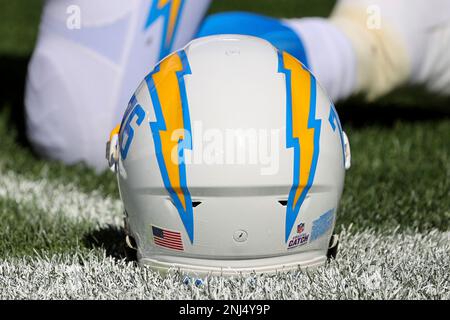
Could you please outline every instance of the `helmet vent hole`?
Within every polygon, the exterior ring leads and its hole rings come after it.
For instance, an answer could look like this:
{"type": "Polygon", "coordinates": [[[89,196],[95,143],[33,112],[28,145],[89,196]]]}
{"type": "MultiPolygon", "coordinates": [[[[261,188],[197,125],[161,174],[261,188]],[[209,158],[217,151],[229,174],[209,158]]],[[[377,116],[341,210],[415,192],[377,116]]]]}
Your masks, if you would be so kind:
{"type": "Polygon", "coordinates": [[[287,202],[289,201],[285,200],[279,200],[281,201],[277,201],[283,206],[287,206],[287,202]]]}
{"type": "Polygon", "coordinates": [[[194,208],[201,204],[203,202],[199,201],[194,201],[193,200],[192,205],[194,208]]]}

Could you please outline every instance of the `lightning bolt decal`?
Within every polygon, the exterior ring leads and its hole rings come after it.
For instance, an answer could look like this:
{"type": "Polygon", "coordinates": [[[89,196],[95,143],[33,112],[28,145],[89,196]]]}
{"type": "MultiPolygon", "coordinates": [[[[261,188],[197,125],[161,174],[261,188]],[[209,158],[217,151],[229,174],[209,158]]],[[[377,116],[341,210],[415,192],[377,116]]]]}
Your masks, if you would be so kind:
{"type": "Polygon", "coordinates": [[[301,206],[314,180],[319,151],[319,140],[320,136],[321,120],[315,118],[316,102],[316,84],[315,79],[303,65],[291,55],[285,52],[279,53],[279,72],[285,73],[286,89],[286,148],[294,148],[294,162],[293,183],[289,195],[286,210],[285,241],[287,241],[297,217],[301,206]]]}
{"type": "Polygon", "coordinates": [[[161,42],[160,55],[160,59],[164,58],[168,54],[170,53],[174,38],[175,32],[178,26],[179,19],[185,0],[153,0],[151,8],[146,22],[145,29],[146,29],[156,21],[159,17],[163,16],[165,20],[164,21],[163,33],[161,42]]]}
{"type": "Polygon", "coordinates": [[[156,121],[150,123],[154,141],[157,159],[164,185],[177,209],[192,244],[194,238],[193,209],[191,197],[187,187],[186,174],[186,169],[184,161],[184,149],[192,149],[191,129],[188,105],[184,80],[184,76],[191,73],[190,68],[185,52],[181,51],[165,58],[146,79],[156,116],[156,121]]]}
{"type": "Polygon", "coordinates": [[[334,105],[331,102],[330,107],[330,112],[329,117],[328,119],[333,131],[336,131],[336,125],[337,125],[339,133],[339,135],[341,143],[342,151],[343,166],[345,169],[345,147],[343,135],[343,132],[340,120],[334,105]]]}

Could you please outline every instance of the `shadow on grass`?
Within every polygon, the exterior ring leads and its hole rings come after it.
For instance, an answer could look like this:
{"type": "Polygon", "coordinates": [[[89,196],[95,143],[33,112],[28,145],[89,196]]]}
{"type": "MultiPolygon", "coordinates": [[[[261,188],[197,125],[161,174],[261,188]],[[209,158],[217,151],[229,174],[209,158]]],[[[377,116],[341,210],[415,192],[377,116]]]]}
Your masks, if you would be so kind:
{"type": "Polygon", "coordinates": [[[367,102],[360,96],[352,97],[345,101],[337,103],[336,106],[342,123],[357,128],[361,128],[369,126],[377,126],[387,128],[392,127],[395,123],[400,122],[412,123],[426,121],[437,121],[450,118],[450,96],[441,96],[428,92],[422,87],[405,87],[397,89],[391,93],[373,102],[367,102]]]}
{"type": "Polygon", "coordinates": [[[128,248],[125,242],[125,233],[123,228],[121,227],[110,225],[106,225],[108,226],[97,229],[90,233],[86,234],[83,238],[83,243],[87,248],[94,249],[100,248],[106,250],[106,255],[113,258],[118,260],[125,259],[128,261],[137,261],[136,252],[135,250],[128,248]]]}
{"type": "Polygon", "coordinates": [[[18,143],[24,146],[29,146],[28,140],[26,138],[24,102],[24,98],[25,86],[28,62],[30,58],[29,56],[18,56],[0,55],[0,112],[4,107],[9,107],[8,113],[10,118],[8,122],[9,128],[7,129],[13,129],[16,133],[16,139],[18,143]]]}

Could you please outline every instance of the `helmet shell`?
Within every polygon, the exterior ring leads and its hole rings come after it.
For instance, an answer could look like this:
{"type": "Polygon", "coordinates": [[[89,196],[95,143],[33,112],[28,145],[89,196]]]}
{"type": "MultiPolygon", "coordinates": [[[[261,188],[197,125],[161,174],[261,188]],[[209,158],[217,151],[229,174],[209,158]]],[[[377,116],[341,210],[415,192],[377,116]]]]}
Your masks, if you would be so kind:
{"type": "Polygon", "coordinates": [[[136,240],[139,260],[160,269],[176,266],[187,270],[224,272],[228,270],[271,270],[302,265],[323,264],[334,226],[336,212],[343,188],[345,172],[344,138],[340,122],[334,106],[309,70],[287,52],[280,52],[267,41],[254,37],[235,35],[221,35],[196,39],[181,50],[164,58],[140,85],[131,99],[123,118],[119,135],[119,156],[117,171],[120,194],[125,206],[128,231],[136,240]]]}

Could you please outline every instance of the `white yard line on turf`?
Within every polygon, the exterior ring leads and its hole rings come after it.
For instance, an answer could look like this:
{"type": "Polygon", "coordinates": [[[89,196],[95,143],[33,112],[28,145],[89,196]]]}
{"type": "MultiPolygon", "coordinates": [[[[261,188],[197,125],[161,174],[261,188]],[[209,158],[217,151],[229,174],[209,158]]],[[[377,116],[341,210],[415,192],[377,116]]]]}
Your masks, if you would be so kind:
{"type": "Polygon", "coordinates": [[[95,191],[87,193],[81,191],[73,184],[61,184],[63,183],[47,180],[32,180],[24,177],[12,171],[0,172],[0,198],[13,200],[20,204],[33,206],[43,211],[54,215],[61,214],[69,218],[78,219],[87,219],[93,222],[103,224],[122,224],[122,204],[120,200],[107,196],[95,191]]]}
{"type": "MultiPolygon", "coordinates": [[[[205,284],[199,287],[183,285],[183,276],[178,275],[162,278],[148,269],[92,253],[83,255],[44,253],[31,257],[9,258],[0,259],[0,299],[16,298],[39,299],[115,299],[119,298],[156,299],[312,299],[316,298],[325,299],[450,299],[450,282],[449,278],[450,254],[449,232],[435,230],[425,233],[393,230],[382,234],[370,230],[355,232],[349,228],[342,232],[338,259],[323,267],[306,272],[292,272],[269,276],[261,275],[244,278],[231,278],[211,277],[205,279],[205,284]]],[[[54,215],[60,214],[75,219],[87,219],[95,223],[121,224],[122,206],[120,200],[106,197],[98,192],[82,192],[75,185],[46,180],[32,180],[11,171],[0,173],[0,198],[16,201],[19,205],[30,206],[54,215]]]]}
{"type": "Polygon", "coordinates": [[[348,229],[341,232],[340,252],[337,259],[329,264],[307,272],[292,272],[273,275],[259,275],[242,278],[211,277],[204,279],[204,284],[198,287],[183,284],[183,275],[173,275],[163,278],[147,268],[143,268],[108,257],[89,254],[82,257],[71,254],[67,254],[17,258],[0,261],[0,299],[143,299],[353,299],[450,299],[449,273],[450,251],[448,233],[435,230],[422,234],[411,231],[403,232],[394,231],[387,235],[381,235],[372,231],[355,232],[348,229]]]}

